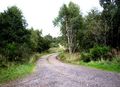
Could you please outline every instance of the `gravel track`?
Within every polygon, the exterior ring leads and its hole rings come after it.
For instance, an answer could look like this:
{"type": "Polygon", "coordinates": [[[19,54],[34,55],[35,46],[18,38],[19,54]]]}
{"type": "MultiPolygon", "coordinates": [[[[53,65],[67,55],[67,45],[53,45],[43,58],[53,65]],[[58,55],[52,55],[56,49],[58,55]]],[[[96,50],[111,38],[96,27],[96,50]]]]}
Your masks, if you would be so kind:
{"type": "Polygon", "coordinates": [[[37,61],[36,67],[34,73],[21,79],[18,79],[14,81],[12,81],[8,83],[0,85],[0,87],[120,87],[120,74],[116,73],[109,72],[96,69],[86,67],[82,66],[72,65],[63,63],[58,60],[57,59],[57,54],[52,54],[44,56],[37,61]]]}

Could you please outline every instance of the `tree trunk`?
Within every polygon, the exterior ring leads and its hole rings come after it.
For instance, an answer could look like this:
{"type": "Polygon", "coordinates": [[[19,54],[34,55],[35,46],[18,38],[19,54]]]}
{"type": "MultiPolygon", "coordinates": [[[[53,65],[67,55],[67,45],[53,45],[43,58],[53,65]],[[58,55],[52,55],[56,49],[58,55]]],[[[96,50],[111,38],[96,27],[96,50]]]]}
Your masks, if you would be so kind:
{"type": "Polygon", "coordinates": [[[68,43],[69,53],[71,54],[75,52],[76,48],[76,44],[75,33],[72,29],[73,28],[68,25],[68,21],[66,21],[66,27],[67,35],[68,43]]]}
{"type": "Polygon", "coordinates": [[[69,53],[72,54],[72,50],[70,42],[71,42],[70,39],[70,33],[68,23],[68,21],[66,21],[66,25],[67,37],[68,43],[69,53]]]}

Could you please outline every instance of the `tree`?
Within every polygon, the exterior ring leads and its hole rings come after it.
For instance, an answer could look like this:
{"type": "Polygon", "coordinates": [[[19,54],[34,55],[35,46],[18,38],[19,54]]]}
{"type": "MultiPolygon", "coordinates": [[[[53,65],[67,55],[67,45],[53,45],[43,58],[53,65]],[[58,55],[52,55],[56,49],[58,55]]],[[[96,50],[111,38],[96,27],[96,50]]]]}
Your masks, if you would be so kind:
{"type": "Polygon", "coordinates": [[[30,49],[31,48],[33,52],[41,52],[50,48],[50,43],[52,42],[50,42],[52,37],[49,35],[48,35],[44,37],[42,37],[42,31],[36,30],[35,31],[32,27],[31,29],[28,29],[30,33],[29,44],[30,49]]]}
{"type": "Polygon", "coordinates": [[[29,53],[28,48],[26,45],[28,42],[29,33],[27,29],[26,28],[27,24],[23,16],[21,11],[15,6],[13,6],[9,8],[8,9],[1,13],[0,14],[0,54],[5,55],[3,56],[7,56],[5,57],[9,59],[7,60],[13,61],[18,60],[22,60],[22,58],[21,58],[23,54],[24,50],[23,52],[24,49],[26,51],[26,55],[28,51],[29,53]]]}
{"type": "Polygon", "coordinates": [[[22,43],[26,41],[27,41],[27,33],[28,33],[26,29],[26,25],[27,25],[25,20],[23,16],[21,11],[15,6],[11,6],[13,7],[8,8],[8,10],[7,10],[2,13],[1,12],[0,19],[0,33],[1,31],[0,38],[0,42],[1,40],[0,45],[2,46],[6,44],[4,43],[10,43],[14,42],[18,43],[22,43]]]}
{"type": "Polygon", "coordinates": [[[40,37],[42,32],[37,31],[39,30],[35,30],[32,28],[28,30],[30,31],[30,47],[33,51],[37,51],[36,50],[38,46],[39,38],[40,38],[39,35],[40,33],[40,37]]]}
{"type": "Polygon", "coordinates": [[[68,6],[65,4],[60,8],[59,14],[57,18],[55,18],[55,20],[53,22],[55,26],[58,25],[60,25],[60,27],[62,34],[67,40],[68,45],[69,49],[69,52],[70,54],[75,52],[75,51],[77,47],[77,31],[82,27],[79,25],[83,25],[80,23],[82,23],[81,19],[82,21],[82,15],[81,17],[79,7],[78,5],[73,3],[74,2],[70,2],[68,6]]]}
{"type": "Polygon", "coordinates": [[[45,38],[45,39],[49,41],[49,44],[53,42],[53,37],[49,34],[43,37],[45,38]]]}
{"type": "Polygon", "coordinates": [[[104,44],[105,46],[106,42],[105,44],[106,40],[106,33],[104,32],[106,32],[104,28],[103,27],[101,18],[101,14],[98,10],[94,8],[95,9],[93,9],[89,12],[88,13],[88,14],[85,18],[85,26],[84,24],[85,28],[81,37],[82,40],[84,40],[80,42],[81,46],[84,46],[82,47],[87,49],[92,47],[97,44],[104,44]]]}
{"type": "Polygon", "coordinates": [[[28,62],[30,60],[30,56],[35,52],[41,52],[45,50],[49,49],[50,45],[49,47],[49,41],[43,37],[42,36],[42,32],[38,30],[33,30],[33,28],[29,29],[26,29],[27,24],[24,18],[20,9],[15,6],[11,6],[13,7],[10,7],[6,10],[5,11],[0,13],[0,66],[5,65],[5,66],[11,62],[19,63],[28,62]]]}
{"type": "Polygon", "coordinates": [[[120,16],[120,1],[118,0],[99,0],[100,1],[100,5],[103,7],[102,18],[102,19],[105,25],[106,23],[108,27],[107,38],[107,45],[111,45],[109,46],[116,48],[120,48],[120,20],[119,20],[120,18],[119,14],[120,16]]]}

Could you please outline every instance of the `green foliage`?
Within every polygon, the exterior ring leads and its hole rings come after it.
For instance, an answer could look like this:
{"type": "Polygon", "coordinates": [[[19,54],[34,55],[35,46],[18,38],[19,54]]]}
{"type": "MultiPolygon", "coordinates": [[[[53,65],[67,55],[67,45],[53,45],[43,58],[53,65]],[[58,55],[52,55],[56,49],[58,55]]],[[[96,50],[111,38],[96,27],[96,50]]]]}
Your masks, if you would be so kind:
{"type": "Polygon", "coordinates": [[[110,47],[104,46],[97,46],[99,45],[95,46],[94,47],[90,49],[90,53],[92,56],[92,60],[96,60],[94,61],[99,60],[103,59],[101,58],[105,59],[109,59],[110,61],[110,58],[106,58],[111,56],[107,56],[108,52],[110,52],[110,47]]]}
{"type": "Polygon", "coordinates": [[[68,63],[73,63],[73,64],[77,62],[78,64],[80,60],[80,56],[79,53],[70,54],[67,52],[63,52],[65,51],[61,52],[60,51],[59,58],[60,60],[68,63]]]}
{"type": "Polygon", "coordinates": [[[26,28],[26,24],[27,25],[25,20],[23,16],[21,11],[15,6],[13,6],[9,8],[8,9],[1,13],[0,14],[0,53],[2,56],[2,61],[0,63],[2,63],[3,64],[3,62],[6,63],[6,64],[3,65],[8,65],[7,64],[7,63],[16,61],[19,62],[17,61],[22,62],[24,62],[28,59],[25,57],[29,57],[27,55],[29,54],[29,50],[28,45],[27,46],[29,39],[28,41],[29,37],[28,39],[29,35],[29,33],[26,28]],[[24,59],[23,57],[24,55],[24,59]]]}
{"type": "Polygon", "coordinates": [[[89,53],[83,53],[85,52],[81,53],[81,55],[80,59],[84,62],[90,62],[92,58],[92,55],[89,53]]]}
{"type": "Polygon", "coordinates": [[[83,52],[82,54],[81,52],[81,60],[85,62],[96,61],[104,59],[105,60],[112,60],[112,55],[108,53],[110,53],[110,47],[104,46],[97,46],[99,45],[95,46],[94,47],[90,49],[88,53],[83,52]]]}
{"type": "Polygon", "coordinates": [[[62,51],[59,55],[59,57],[63,62],[65,60],[65,56],[63,52],[62,51]]]}
{"type": "Polygon", "coordinates": [[[76,61],[74,61],[73,56],[74,54],[61,53],[60,56],[61,57],[60,59],[66,62],[79,64],[77,63],[80,62],[81,59],[83,65],[91,66],[107,70],[120,72],[119,58],[114,58],[114,56],[118,56],[115,54],[119,53],[120,47],[120,19],[120,1],[118,0],[98,0],[100,1],[100,5],[103,7],[103,11],[100,12],[100,11],[95,8],[88,12],[88,15],[84,16],[84,19],[82,16],[79,11],[79,7],[73,3],[70,2],[68,5],[64,4],[60,9],[58,17],[54,20],[54,24],[60,26],[61,31],[64,42],[68,44],[64,46],[70,48],[74,47],[72,46],[74,44],[75,45],[78,52],[81,51],[80,58],[76,58],[79,59],[76,61]],[[113,52],[112,49],[115,49],[116,51],[117,52],[113,52]],[[70,40],[72,37],[74,40],[70,40]],[[72,43],[72,42],[73,41],[75,43],[72,43]],[[68,32],[71,31],[73,32],[68,32]],[[72,44],[71,46],[71,42],[72,44]],[[85,52],[82,52],[83,51],[85,52]]]}
{"type": "Polygon", "coordinates": [[[67,47],[69,48],[69,52],[72,53],[74,53],[76,51],[77,47],[77,35],[75,35],[79,33],[77,33],[83,26],[83,21],[82,16],[80,12],[79,6],[76,4],[72,2],[71,2],[67,5],[65,4],[60,8],[58,18],[57,16],[53,22],[55,26],[58,25],[60,26],[60,29],[62,33],[63,38],[64,36],[65,43],[67,43],[67,47]]]}
{"type": "Polygon", "coordinates": [[[42,37],[42,31],[37,30],[33,30],[33,28],[32,28],[28,31],[30,31],[30,42],[29,40],[30,48],[35,52],[41,52],[49,49],[50,47],[50,45],[52,40],[52,36],[48,35],[44,37],[42,37]]]}
{"type": "Polygon", "coordinates": [[[32,73],[35,67],[35,64],[38,59],[42,57],[41,56],[45,55],[49,53],[51,53],[51,51],[47,52],[49,51],[44,51],[46,52],[39,53],[35,53],[31,55],[28,56],[30,57],[25,57],[29,59],[29,61],[28,59],[29,63],[27,62],[28,63],[24,62],[23,64],[15,63],[16,62],[12,63],[14,62],[9,62],[9,65],[8,64],[7,62],[7,65],[6,64],[3,60],[2,62],[4,63],[2,64],[1,63],[1,57],[3,57],[1,54],[0,57],[0,83],[5,83],[3,82],[14,80],[18,78],[20,78],[29,74],[32,73]],[[6,66],[4,68],[3,65],[6,66]],[[6,67],[7,66],[9,66],[11,67],[6,67]],[[3,66],[1,68],[1,65],[3,66]]]}
{"type": "Polygon", "coordinates": [[[22,43],[27,41],[28,32],[27,31],[25,28],[26,28],[26,23],[24,17],[22,16],[22,12],[15,6],[8,8],[7,10],[2,13],[0,13],[1,14],[0,17],[0,39],[1,43],[0,41],[0,46],[4,47],[4,45],[5,47],[7,43],[14,43],[12,42],[17,43],[22,43]]]}
{"type": "Polygon", "coordinates": [[[6,54],[6,57],[10,57],[7,59],[11,59],[15,57],[15,53],[17,49],[17,47],[15,43],[8,43],[5,48],[4,53],[5,56],[6,54]]]}
{"type": "Polygon", "coordinates": [[[47,39],[41,38],[43,39],[39,40],[37,51],[40,52],[47,50],[50,48],[50,43],[47,39]]]}
{"type": "Polygon", "coordinates": [[[59,36],[54,38],[53,39],[51,45],[51,47],[58,47],[59,45],[60,44],[66,46],[66,43],[64,42],[66,42],[64,37],[63,36],[59,36]]]}
{"type": "Polygon", "coordinates": [[[107,29],[108,31],[106,35],[107,39],[107,45],[111,46],[111,47],[119,49],[120,47],[120,37],[119,39],[120,34],[119,29],[120,31],[120,19],[119,21],[120,18],[119,14],[120,16],[120,1],[118,0],[98,0],[100,1],[100,5],[104,8],[103,9],[101,17],[102,16],[103,23],[107,25],[108,28],[107,29]]]}
{"type": "Polygon", "coordinates": [[[92,61],[87,63],[83,62],[81,62],[78,64],[86,66],[100,69],[108,71],[119,72],[120,72],[120,63],[117,63],[113,61],[108,61],[103,60],[99,61],[92,61]]]}
{"type": "Polygon", "coordinates": [[[25,75],[30,74],[33,70],[35,66],[34,64],[23,64],[21,65],[14,65],[8,68],[0,68],[0,83],[4,83],[2,82],[13,80],[17,78],[25,76],[25,75]]]}
{"type": "Polygon", "coordinates": [[[116,56],[118,57],[113,57],[112,63],[115,64],[119,65],[120,67],[120,56],[116,56]]]}
{"type": "Polygon", "coordinates": [[[15,60],[13,61],[18,62],[22,62],[23,63],[29,61],[29,57],[30,57],[32,53],[30,48],[29,48],[27,44],[22,44],[24,45],[19,45],[17,50],[16,50],[15,54],[12,54],[16,56],[12,58],[15,58],[15,60]]]}
{"type": "Polygon", "coordinates": [[[39,40],[40,37],[41,39],[41,32],[37,30],[33,30],[33,28],[32,28],[29,30],[30,34],[30,47],[33,51],[37,51],[36,50],[38,46],[39,40]]]}
{"type": "Polygon", "coordinates": [[[28,47],[27,44],[21,44],[23,45],[19,44],[14,45],[16,44],[8,44],[6,48],[4,50],[2,54],[3,55],[5,56],[5,59],[2,60],[7,62],[5,63],[14,62],[19,62],[17,63],[23,62],[21,63],[26,62],[29,60],[29,56],[31,56],[30,53],[31,55],[31,51],[28,47]]]}
{"type": "Polygon", "coordinates": [[[0,54],[0,67],[5,67],[9,65],[7,63],[6,65],[7,59],[4,55],[0,54]]]}
{"type": "Polygon", "coordinates": [[[20,9],[15,6],[11,6],[13,7],[10,7],[6,10],[5,11],[0,13],[0,66],[4,66],[7,67],[11,66],[12,63],[22,63],[29,62],[30,58],[30,57],[33,53],[34,52],[41,52],[45,50],[49,49],[50,46],[48,45],[50,44],[49,40],[43,37],[42,36],[42,32],[37,30],[29,29],[31,30],[26,29],[27,24],[24,18],[20,9]]]}
{"type": "Polygon", "coordinates": [[[78,41],[80,51],[81,50],[88,50],[88,49],[93,47],[93,46],[97,44],[101,44],[106,45],[106,31],[104,27],[103,29],[103,26],[101,18],[101,12],[100,12],[95,8],[93,9],[89,12],[88,13],[87,17],[86,15],[84,19],[83,29],[79,32],[78,31],[78,36],[77,34],[78,37],[78,41]]]}
{"type": "MultiPolygon", "coordinates": [[[[110,61],[106,60],[93,61],[87,62],[89,61],[81,61],[81,57],[79,58],[78,58],[80,54],[76,54],[78,55],[74,54],[70,55],[69,53],[62,53],[60,54],[59,55],[60,59],[65,62],[68,63],[70,63],[80,65],[84,65],[84,66],[96,68],[108,71],[119,72],[120,72],[120,57],[119,56],[114,58],[112,58],[114,59],[110,61]]],[[[90,54],[85,54],[86,55],[88,56],[90,54]]],[[[84,52],[83,54],[84,56],[84,52]]]]}

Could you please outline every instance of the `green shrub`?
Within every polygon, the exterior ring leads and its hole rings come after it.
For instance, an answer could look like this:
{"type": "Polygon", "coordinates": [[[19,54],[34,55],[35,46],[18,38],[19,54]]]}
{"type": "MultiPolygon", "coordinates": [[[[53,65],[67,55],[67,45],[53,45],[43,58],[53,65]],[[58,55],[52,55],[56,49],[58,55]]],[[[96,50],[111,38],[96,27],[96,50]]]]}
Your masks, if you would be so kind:
{"type": "Polygon", "coordinates": [[[65,56],[63,52],[62,51],[59,55],[59,58],[64,61],[65,60],[65,56]]]}
{"type": "Polygon", "coordinates": [[[120,67],[120,56],[116,57],[114,57],[112,61],[113,64],[118,64],[120,67]]]}
{"type": "Polygon", "coordinates": [[[14,61],[15,59],[14,58],[16,57],[17,45],[14,43],[8,43],[5,48],[4,52],[4,56],[5,54],[6,58],[9,58],[6,60],[14,61]]]}
{"type": "Polygon", "coordinates": [[[92,57],[90,53],[81,53],[81,60],[84,62],[90,62],[92,57]]]}
{"type": "Polygon", "coordinates": [[[28,44],[20,44],[10,43],[8,44],[7,44],[5,48],[4,48],[2,53],[1,53],[4,57],[5,55],[5,59],[1,60],[4,61],[8,61],[5,63],[10,62],[18,62],[16,63],[21,62],[19,63],[25,62],[29,60],[29,56],[32,56],[29,54],[31,54],[31,50],[30,49],[27,45],[28,44]]]}
{"type": "Polygon", "coordinates": [[[7,66],[5,65],[6,63],[6,57],[0,54],[0,67],[7,66]]]}
{"type": "Polygon", "coordinates": [[[19,62],[28,62],[29,61],[29,57],[32,55],[31,51],[28,47],[27,44],[22,44],[24,45],[19,45],[19,46],[14,55],[15,55],[14,60],[14,61],[19,62]]]}
{"type": "MultiPolygon", "coordinates": [[[[18,78],[20,78],[29,74],[33,72],[35,65],[36,64],[30,63],[32,64],[28,63],[30,64],[26,63],[24,64],[20,64],[12,65],[11,67],[7,68],[0,67],[0,84],[5,82],[6,83],[8,81],[14,80],[18,78]]],[[[1,86],[0,85],[0,87],[1,87],[1,86]]]]}
{"type": "Polygon", "coordinates": [[[109,58],[110,56],[109,57],[110,47],[104,46],[94,46],[94,47],[90,49],[90,53],[92,56],[92,60],[96,61],[97,60],[101,60],[101,58],[106,59],[111,59],[109,58]]]}
{"type": "Polygon", "coordinates": [[[95,61],[103,59],[106,60],[111,60],[112,58],[112,54],[110,52],[110,47],[104,46],[94,46],[94,47],[90,49],[88,53],[81,53],[81,60],[85,62],[95,61]]]}

